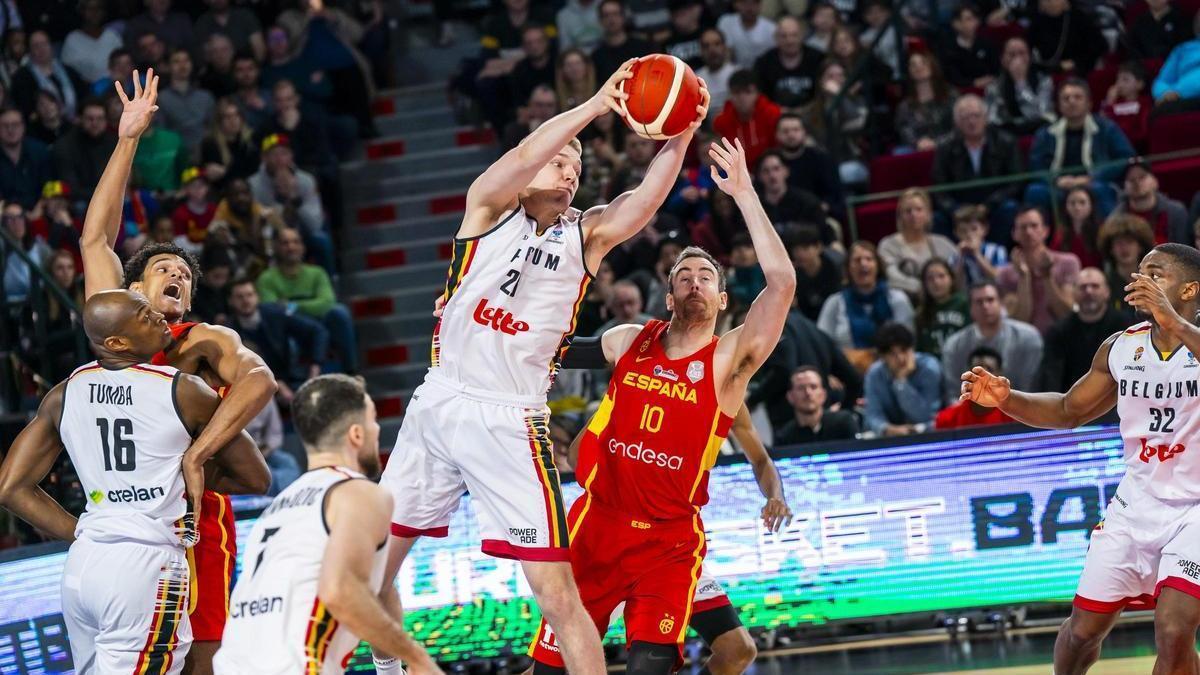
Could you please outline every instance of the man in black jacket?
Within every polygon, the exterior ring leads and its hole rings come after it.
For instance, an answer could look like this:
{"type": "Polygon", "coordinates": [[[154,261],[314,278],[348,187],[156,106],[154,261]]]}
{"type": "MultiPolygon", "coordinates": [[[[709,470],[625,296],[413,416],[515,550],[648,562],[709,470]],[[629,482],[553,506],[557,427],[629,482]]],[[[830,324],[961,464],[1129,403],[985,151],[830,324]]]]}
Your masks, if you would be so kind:
{"type": "Polygon", "coordinates": [[[78,125],[55,143],[52,154],[55,176],[73,188],[72,200],[85,204],[89,201],[117,142],[116,134],[108,130],[104,104],[98,99],[89,99],[82,104],[78,125]]]}
{"type": "Polygon", "coordinates": [[[1110,301],[1110,290],[1103,272],[1094,267],[1081,270],[1076,286],[1076,311],[1058,321],[1046,332],[1041,370],[1043,391],[1065,392],[1090,369],[1095,350],[1110,336],[1129,327],[1134,321],[1133,317],[1115,308],[1110,301]]]}
{"type": "MultiPolygon", "coordinates": [[[[1023,171],[1018,146],[1012,137],[988,124],[986,103],[978,95],[968,94],[959,98],[954,105],[955,134],[938,145],[931,174],[935,185],[1018,174],[1023,171]]],[[[1008,238],[1021,187],[1019,182],[955,190],[936,194],[935,199],[939,210],[948,216],[961,204],[982,204],[987,206],[991,217],[991,235],[1008,238]]]]}
{"type": "Polygon", "coordinates": [[[1170,0],[1147,0],[1148,9],[1136,18],[1127,33],[1128,47],[1133,54],[1141,58],[1154,58],[1165,59],[1173,48],[1191,38],[1192,18],[1170,0]]]}

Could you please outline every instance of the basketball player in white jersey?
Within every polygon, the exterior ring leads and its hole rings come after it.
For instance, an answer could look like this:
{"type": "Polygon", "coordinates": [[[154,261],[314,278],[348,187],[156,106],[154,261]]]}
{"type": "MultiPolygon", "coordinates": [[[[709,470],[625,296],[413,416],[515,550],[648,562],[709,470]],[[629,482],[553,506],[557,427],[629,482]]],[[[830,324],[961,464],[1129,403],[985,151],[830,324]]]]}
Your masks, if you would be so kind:
{"type": "MultiPolygon", "coordinates": [[[[570,569],[565,510],[548,440],[546,397],[561,353],[569,344],[586,288],[605,253],[642,229],[667,197],[678,178],[689,142],[707,113],[708,95],[705,88],[691,129],[666,143],[649,168],[640,186],[584,213],[570,207],[581,173],[581,147],[575,136],[596,118],[619,109],[625,95],[617,86],[631,75],[633,60],[626,62],[590,100],[545,122],[519,145],[491,165],[469,188],[464,219],[456,235],[441,317],[433,333],[430,371],[413,396],[382,482],[396,498],[387,579],[388,587],[418,536],[443,537],[466,489],[472,494],[486,555],[519,560],[541,611],[560,637],[565,661],[575,675],[598,675],[605,672],[599,638],[579,599],[570,569]]],[[[384,652],[375,645],[376,669],[386,673],[397,667],[384,652]]],[[[390,589],[389,605],[399,616],[399,597],[390,589]]]]}
{"type": "Polygon", "coordinates": [[[276,497],[251,529],[241,575],[232,594],[230,615],[213,668],[218,675],[259,675],[286,674],[341,675],[360,638],[399,654],[413,647],[401,624],[389,615],[377,594],[383,578],[393,501],[387,491],[372,482],[379,475],[379,426],[374,405],[360,380],[344,375],[324,375],[308,381],[296,393],[291,416],[307,452],[309,471],[276,497]]]}
{"type": "MultiPolygon", "coordinates": [[[[99,360],[79,368],[45,396],[33,421],[19,435],[0,469],[0,504],[39,529],[71,543],[62,580],[62,607],[76,673],[176,674],[181,671],[192,639],[186,607],[190,580],[185,550],[196,542],[196,530],[188,506],[181,467],[183,454],[211,419],[221,399],[200,379],[170,367],[147,365],[172,339],[166,320],[142,295],[124,289],[95,294],[84,307],[84,326],[99,360]],[[65,446],[87,497],[87,508],[78,521],[38,487],[65,446]]],[[[263,459],[250,437],[242,432],[214,457],[223,472],[236,477],[265,469],[263,459]]]]}
{"type": "Polygon", "coordinates": [[[1160,245],[1147,254],[1126,288],[1126,300],[1144,321],[1107,339],[1097,351],[1089,371],[1066,393],[1026,393],[1011,389],[1009,380],[977,367],[962,375],[962,399],[999,409],[1017,420],[1034,427],[1068,429],[1088,423],[1117,406],[1127,469],[1101,523],[1094,529],[1071,615],[1060,629],[1055,647],[1055,675],[1083,674],[1099,657],[1101,643],[1125,606],[1154,607],[1157,656],[1154,675],[1200,673],[1195,644],[1200,618],[1200,365],[1200,330],[1194,323],[1200,303],[1200,252],[1189,246],[1171,243],[1160,245]]]}

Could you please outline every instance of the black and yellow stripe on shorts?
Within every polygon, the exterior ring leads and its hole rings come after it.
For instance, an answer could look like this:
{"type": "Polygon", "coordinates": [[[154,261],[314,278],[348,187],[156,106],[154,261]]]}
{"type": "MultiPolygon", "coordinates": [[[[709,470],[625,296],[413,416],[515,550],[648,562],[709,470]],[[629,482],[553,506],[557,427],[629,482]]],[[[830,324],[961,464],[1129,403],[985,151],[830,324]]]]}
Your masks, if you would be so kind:
{"type": "Polygon", "coordinates": [[[525,418],[532,459],[539,480],[542,484],[549,530],[549,548],[560,548],[568,546],[569,538],[566,515],[557,468],[554,463],[551,444],[548,435],[548,415],[533,415],[525,418]]]}
{"type": "MultiPolygon", "coordinates": [[[[454,239],[453,244],[452,257],[447,276],[444,292],[442,296],[443,302],[447,302],[457,290],[468,272],[478,247],[479,237],[470,239],[454,239]]],[[[431,364],[436,367],[440,362],[440,343],[439,339],[440,325],[440,320],[435,326],[431,342],[431,364]]]]}
{"type": "Polygon", "coordinates": [[[173,662],[174,650],[177,644],[177,631],[183,616],[187,582],[181,570],[173,570],[168,567],[163,567],[158,583],[151,629],[133,672],[134,675],[164,675],[170,671],[173,662]]]}
{"type": "Polygon", "coordinates": [[[339,625],[318,597],[314,602],[313,609],[307,626],[305,640],[305,675],[319,675],[322,669],[328,647],[339,625]]]}

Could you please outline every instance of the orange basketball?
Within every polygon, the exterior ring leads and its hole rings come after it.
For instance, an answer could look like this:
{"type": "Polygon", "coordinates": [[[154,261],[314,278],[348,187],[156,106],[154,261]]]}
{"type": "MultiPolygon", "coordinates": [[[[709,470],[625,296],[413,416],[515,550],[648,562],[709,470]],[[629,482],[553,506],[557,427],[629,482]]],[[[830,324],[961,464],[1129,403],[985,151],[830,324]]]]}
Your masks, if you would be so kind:
{"type": "Polygon", "coordinates": [[[629,98],[621,102],[625,121],[632,130],[639,135],[652,140],[665,140],[683,133],[696,118],[696,106],[702,102],[698,78],[688,65],[676,57],[663,54],[655,54],[641,59],[632,66],[633,76],[621,83],[620,90],[629,94],[629,98]]]}

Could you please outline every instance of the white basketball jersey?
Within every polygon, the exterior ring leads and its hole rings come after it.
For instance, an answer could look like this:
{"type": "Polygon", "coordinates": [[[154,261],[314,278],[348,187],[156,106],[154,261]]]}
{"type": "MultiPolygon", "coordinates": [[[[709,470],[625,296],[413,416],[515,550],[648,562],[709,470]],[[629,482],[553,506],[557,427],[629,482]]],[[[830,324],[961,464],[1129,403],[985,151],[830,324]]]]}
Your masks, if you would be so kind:
{"type": "MultiPolygon", "coordinates": [[[[324,513],[327,492],[336,485],[364,476],[347,468],[325,467],[305,473],[275,498],[251,529],[243,559],[243,566],[230,600],[230,609],[220,649],[213,660],[216,674],[282,674],[341,675],[359,640],[336,620],[316,595],[321,565],[329,539],[324,513]]],[[[386,560],[386,546],[375,553],[369,582],[374,589],[381,586],[386,560]]]]}
{"type": "Polygon", "coordinates": [[[1108,361],[1110,372],[1118,386],[1118,410],[1127,468],[1122,484],[1161,500],[1200,500],[1200,382],[1200,362],[1186,346],[1182,345],[1169,355],[1161,354],[1152,343],[1150,322],[1142,322],[1123,332],[1112,345],[1108,361]]]}
{"type": "Polygon", "coordinates": [[[454,240],[454,255],[446,283],[444,312],[432,335],[431,369],[464,385],[491,393],[543,400],[575,328],[577,313],[591,278],[585,267],[581,213],[572,208],[539,236],[536,221],[519,206],[485,234],[475,238],[454,240]]]}
{"type": "Polygon", "coordinates": [[[79,478],[88,503],[76,529],[76,537],[103,543],[130,542],[159,546],[191,546],[197,540],[185,492],[180,459],[193,441],[176,407],[175,389],[180,371],[166,366],[136,365],[112,371],[95,362],[76,369],[66,382],[59,432],[79,478]]]}

